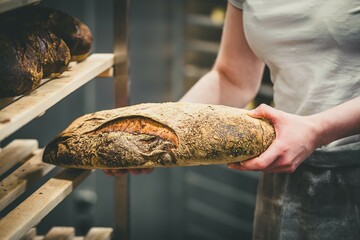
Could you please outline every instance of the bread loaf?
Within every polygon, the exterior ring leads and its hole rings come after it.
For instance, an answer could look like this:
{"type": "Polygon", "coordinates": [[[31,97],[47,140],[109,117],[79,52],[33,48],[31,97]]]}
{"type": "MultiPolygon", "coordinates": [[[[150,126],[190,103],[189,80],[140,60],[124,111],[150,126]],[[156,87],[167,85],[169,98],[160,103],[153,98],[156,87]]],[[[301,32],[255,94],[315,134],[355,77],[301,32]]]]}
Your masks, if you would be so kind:
{"type": "Polygon", "coordinates": [[[31,28],[27,33],[20,37],[21,40],[23,40],[25,45],[34,49],[36,53],[38,61],[40,62],[43,72],[43,78],[54,78],[60,76],[67,68],[71,58],[69,49],[63,40],[59,37],[53,33],[47,30],[39,30],[31,28]]]}
{"type": "Polygon", "coordinates": [[[11,97],[24,94],[35,89],[40,83],[40,79],[49,77],[53,78],[58,76],[65,71],[70,61],[70,52],[63,40],[47,30],[39,30],[35,28],[22,28],[17,31],[13,31],[4,33],[0,33],[0,90],[0,97],[11,97]]]}
{"type": "Polygon", "coordinates": [[[69,15],[59,11],[37,6],[28,6],[0,15],[0,98],[5,97],[12,97],[24,94],[33,90],[39,85],[42,78],[55,78],[62,74],[68,66],[70,60],[82,61],[89,55],[91,47],[92,39],[91,31],[85,24],[69,15]]]}
{"type": "Polygon", "coordinates": [[[187,166],[197,165],[220,164],[243,161],[257,156],[267,149],[275,137],[274,129],[268,121],[249,117],[246,110],[223,106],[187,103],[171,103],[153,104],[149,103],[136,105],[117,109],[102,111],[82,116],[76,120],[46,146],[43,156],[43,161],[49,163],[65,167],[75,168],[104,169],[187,166]]]}
{"type": "Polygon", "coordinates": [[[82,61],[86,59],[89,55],[91,50],[92,42],[92,34],[88,26],[78,19],[66,14],[59,11],[55,11],[50,14],[49,21],[49,28],[55,33],[63,39],[69,48],[71,53],[71,61],[82,61]]]}
{"type": "MultiPolygon", "coordinates": [[[[38,29],[50,31],[65,41],[66,44],[70,50],[71,56],[71,61],[83,61],[90,53],[92,42],[92,34],[88,26],[78,19],[61,11],[36,5],[34,6],[28,6],[8,13],[2,17],[2,22],[10,22],[23,26],[36,26],[38,29]]],[[[5,27],[10,24],[1,24],[5,27]]]]}
{"type": "Polygon", "coordinates": [[[37,57],[37,53],[35,49],[27,45],[23,41],[10,38],[7,34],[0,34],[0,97],[10,97],[20,95],[32,90],[38,86],[43,75],[42,65],[37,57]]]}

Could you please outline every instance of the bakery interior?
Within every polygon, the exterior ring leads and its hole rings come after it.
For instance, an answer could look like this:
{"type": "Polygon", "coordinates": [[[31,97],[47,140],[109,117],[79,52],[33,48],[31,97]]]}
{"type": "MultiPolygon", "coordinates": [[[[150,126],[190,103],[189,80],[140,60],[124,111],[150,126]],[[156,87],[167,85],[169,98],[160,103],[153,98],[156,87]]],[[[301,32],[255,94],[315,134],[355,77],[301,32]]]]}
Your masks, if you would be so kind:
{"type": "MultiPolygon", "coordinates": [[[[115,54],[119,48],[126,53],[123,65],[117,68],[111,66],[104,77],[94,77],[46,109],[41,114],[1,139],[0,162],[12,160],[5,159],[4,149],[14,141],[21,139],[37,140],[39,150],[79,116],[101,110],[140,103],[177,101],[213,64],[218,50],[227,2],[226,0],[112,0],[66,0],[58,1],[52,0],[32,1],[0,0],[0,6],[14,8],[33,3],[62,11],[81,20],[91,29],[93,40],[90,54],[115,54]],[[125,83],[115,84],[114,77],[120,72],[125,75],[125,83]]],[[[15,221],[13,239],[26,239],[21,237],[36,228],[36,239],[41,239],[55,227],[63,227],[64,233],[68,230],[80,240],[94,228],[103,228],[110,229],[112,237],[95,239],[173,239],[203,239],[212,240],[251,239],[253,215],[256,198],[256,189],[258,176],[257,172],[239,172],[227,169],[225,165],[160,168],[149,174],[114,177],[107,176],[100,170],[89,172],[83,180],[60,201],[49,201],[45,213],[41,212],[30,223],[18,226],[15,221]]],[[[61,171],[61,167],[56,167],[33,183],[25,183],[26,187],[16,199],[6,200],[7,204],[0,213],[0,221],[14,222],[8,216],[20,204],[28,199],[35,191],[61,171]]],[[[268,72],[265,71],[261,88],[251,107],[264,102],[271,105],[272,95],[268,72]]],[[[3,183],[21,164],[20,163],[1,175],[1,197],[6,199],[7,195],[3,183]]],[[[4,118],[4,109],[12,104],[0,99],[0,121],[4,118]]]]}

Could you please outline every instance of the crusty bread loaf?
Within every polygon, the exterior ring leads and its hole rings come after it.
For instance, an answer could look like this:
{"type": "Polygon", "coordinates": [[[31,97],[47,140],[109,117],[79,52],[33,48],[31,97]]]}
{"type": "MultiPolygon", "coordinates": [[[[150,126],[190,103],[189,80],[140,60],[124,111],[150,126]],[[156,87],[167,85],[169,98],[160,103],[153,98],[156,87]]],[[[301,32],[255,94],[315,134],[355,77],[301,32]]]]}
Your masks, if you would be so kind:
{"type": "MultiPolygon", "coordinates": [[[[67,68],[71,58],[69,49],[63,40],[52,32],[43,29],[39,30],[32,28],[26,32],[27,33],[20,35],[19,39],[29,48],[30,47],[34,49],[36,53],[38,61],[40,62],[43,72],[43,78],[55,78],[61,75],[67,68]]],[[[21,61],[21,59],[18,60],[21,61]]]]}
{"type": "Polygon", "coordinates": [[[59,37],[64,40],[70,51],[71,55],[71,61],[82,61],[90,54],[92,43],[92,35],[91,31],[87,25],[78,19],[61,11],[48,8],[37,5],[33,5],[24,7],[7,13],[0,17],[0,25],[1,29],[10,29],[11,32],[14,28],[23,27],[34,27],[34,26],[40,30],[46,30],[52,32],[59,37]]]}
{"type": "Polygon", "coordinates": [[[92,34],[88,26],[78,19],[62,12],[58,11],[53,11],[50,16],[49,21],[49,28],[55,33],[63,39],[69,48],[71,53],[71,61],[82,61],[86,59],[89,55],[91,50],[92,42],[92,34]]]}
{"type": "Polygon", "coordinates": [[[28,47],[26,45],[23,41],[12,39],[6,34],[0,34],[0,98],[5,97],[10,97],[20,95],[32,90],[38,86],[43,75],[42,68],[40,62],[37,58],[37,54],[34,48],[28,47]]]}
{"type": "Polygon", "coordinates": [[[49,77],[53,78],[58,76],[65,71],[70,61],[70,52],[63,40],[52,33],[48,31],[31,28],[21,28],[21,31],[15,32],[0,33],[0,97],[11,97],[24,94],[33,90],[40,84],[40,79],[49,77]]]}
{"type": "Polygon", "coordinates": [[[7,97],[12,97],[30,92],[38,87],[42,78],[55,78],[62,74],[67,68],[70,61],[80,61],[85,59],[90,53],[92,38],[90,29],[83,23],[79,20],[65,13],[47,8],[38,6],[28,6],[0,15],[0,98],[7,97]]]}
{"type": "Polygon", "coordinates": [[[225,106],[187,103],[152,103],[135,105],[117,109],[102,111],[80,117],[46,146],[42,161],[64,167],[77,168],[116,169],[125,168],[163,167],[220,164],[243,161],[257,156],[267,149],[275,137],[274,127],[267,121],[250,117],[245,110],[225,106]]]}

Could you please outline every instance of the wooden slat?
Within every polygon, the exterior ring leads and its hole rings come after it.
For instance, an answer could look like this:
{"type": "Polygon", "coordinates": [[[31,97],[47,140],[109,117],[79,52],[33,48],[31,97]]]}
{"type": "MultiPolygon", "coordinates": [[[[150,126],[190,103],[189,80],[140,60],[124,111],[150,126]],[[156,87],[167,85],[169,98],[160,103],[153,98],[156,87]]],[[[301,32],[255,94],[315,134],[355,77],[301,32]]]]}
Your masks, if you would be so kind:
{"type": "Polygon", "coordinates": [[[73,240],[75,236],[75,229],[72,227],[54,227],[45,235],[44,240],[73,240]]]}
{"type": "Polygon", "coordinates": [[[114,68],[110,68],[106,70],[99,75],[97,76],[100,77],[104,78],[107,77],[113,77],[114,73],[114,68]]]}
{"type": "Polygon", "coordinates": [[[56,166],[48,164],[42,162],[42,150],[38,150],[35,156],[30,159],[18,168],[10,175],[3,180],[0,184],[0,211],[2,210],[23,193],[30,188],[39,180],[49,172],[56,166]]]}
{"type": "Polygon", "coordinates": [[[0,0],[0,13],[2,13],[17,8],[28,5],[33,3],[40,2],[40,0],[0,0]]]}
{"type": "Polygon", "coordinates": [[[95,228],[91,228],[88,233],[85,237],[85,240],[110,240],[112,236],[113,229],[112,228],[108,228],[94,227],[95,228]]]}
{"type": "Polygon", "coordinates": [[[49,81],[29,94],[17,100],[1,110],[0,113],[0,141],[8,136],[47,110],[66,96],[80,87],[109,68],[113,66],[114,60],[114,54],[93,54],[84,61],[74,66],[68,71],[64,72],[60,78],[49,81]]]}
{"type": "Polygon", "coordinates": [[[0,153],[0,175],[1,175],[17,164],[17,163],[22,162],[33,154],[34,151],[38,148],[38,144],[37,140],[14,140],[3,149],[0,153]]]}
{"type": "Polygon", "coordinates": [[[41,219],[49,213],[53,209],[83,181],[93,170],[65,169],[49,180],[29,197],[3,218],[0,221],[0,231],[2,239],[13,240],[18,239],[32,227],[39,223],[41,219]]]}
{"type": "Polygon", "coordinates": [[[25,235],[20,238],[20,240],[33,240],[36,236],[37,233],[36,228],[31,228],[25,235]]]}

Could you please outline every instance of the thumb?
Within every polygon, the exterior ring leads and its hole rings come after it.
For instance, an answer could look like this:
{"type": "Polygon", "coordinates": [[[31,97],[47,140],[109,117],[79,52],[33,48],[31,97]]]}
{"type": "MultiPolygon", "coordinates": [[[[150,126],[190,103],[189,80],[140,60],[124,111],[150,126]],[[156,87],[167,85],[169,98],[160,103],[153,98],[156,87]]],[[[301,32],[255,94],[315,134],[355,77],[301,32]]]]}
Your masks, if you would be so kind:
{"type": "Polygon", "coordinates": [[[276,114],[276,109],[273,108],[265,104],[261,104],[256,108],[248,112],[248,115],[255,118],[263,118],[268,119],[270,120],[275,118],[276,114]]]}

